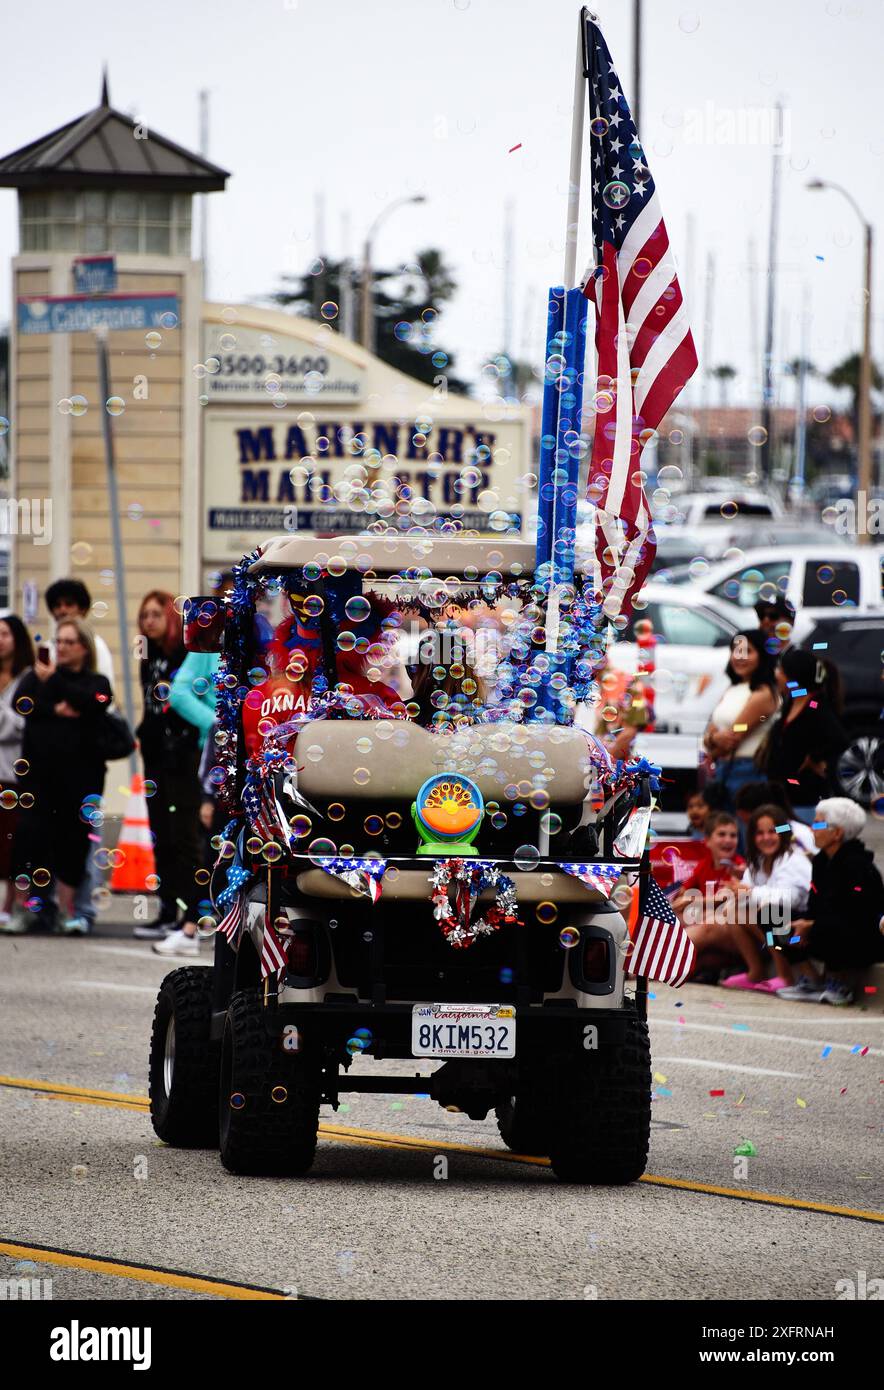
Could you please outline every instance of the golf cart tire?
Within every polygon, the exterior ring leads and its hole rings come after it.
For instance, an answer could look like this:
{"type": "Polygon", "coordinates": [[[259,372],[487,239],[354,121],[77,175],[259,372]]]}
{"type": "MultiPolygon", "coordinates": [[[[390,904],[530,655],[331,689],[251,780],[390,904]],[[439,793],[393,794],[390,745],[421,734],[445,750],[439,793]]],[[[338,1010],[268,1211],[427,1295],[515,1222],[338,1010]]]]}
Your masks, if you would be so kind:
{"type": "Polygon", "coordinates": [[[548,1156],[550,1149],[550,1127],[548,1117],[525,1095],[512,1097],[498,1105],[495,1110],[499,1134],[511,1152],[527,1156],[548,1156]]]}
{"type": "Polygon", "coordinates": [[[160,988],[153,1019],[149,1067],[149,1092],[151,1117],[157,1137],[173,1147],[192,1148],[214,1148],[218,1141],[217,1099],[220,1049],[210,1041],[212,1002],[212,971],[205,968],[186,967],[175,970],[165,978],[160,988]]]}
{"type": "Polygon", "coordinates": [[[227,1013],[222,1044],[219,1095],[220,1154],[224,1167],[232,1173],[254,1176],[298,1176],[308,1171],[314,1161],[319,1121],[320,1063],[308,1053],[287,1053],[282,1050],[267,1030],[265,1009],[260,994],[252,989],[234,994],[227,1013]],[[285,1094],[283,1100],[274,1100],[273,1093],[283,1087],[285,1094]]]}
{"type": "Polygon", "coordinates": [[[650,1048],[647,1024],[633,1014],[628,1020],[626,1040],[616,1048],[582,1055],[562,1070],[549,1151],[552,1170],[561,1181],[606,1185],[628,1184],[639,1179],[646,1167],[649,1143],[651,1100],[650,1048]]]}

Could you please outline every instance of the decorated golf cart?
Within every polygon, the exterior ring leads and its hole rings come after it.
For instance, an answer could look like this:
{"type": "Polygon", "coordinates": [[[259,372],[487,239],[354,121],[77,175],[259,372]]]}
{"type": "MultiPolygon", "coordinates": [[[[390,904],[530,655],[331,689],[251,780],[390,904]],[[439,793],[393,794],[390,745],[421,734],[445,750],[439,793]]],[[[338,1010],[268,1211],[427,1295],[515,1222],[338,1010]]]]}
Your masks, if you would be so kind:
{"type": "Polygon", "coordinates": [[[599,739],[563,719],[592,677],[590,604],[578,582],[558,597],[559,644],[581,650],[584,672],[556,684],[528,545],[502,542],[490,558],[487,542],[363,538],[331,543],[287,535],[245,559],[226,598],[191,600],[186,612],[189,646],[220,649],[216,782],[230,817],[216,840],[214,969],[178,969],[164,982],[158,1002],[151,1059],[151,1103],[156,1132],[172,1145],[219,1144],[224,1165],[239,1173],[304,1173],[314,1158],[320,1105],[337,1106],[342,1092],[421,1093],[480,1120],[494,1109],[505,1141],[517,1150],[549,1155],[558,1176],[596,1182],[630,1182],[645,1168],[649,1127],[650,1085],[644,982],[627,976],[635,946],[625,921],[640,877],[656,770],[641,762],[615,766],[599,739]]]}

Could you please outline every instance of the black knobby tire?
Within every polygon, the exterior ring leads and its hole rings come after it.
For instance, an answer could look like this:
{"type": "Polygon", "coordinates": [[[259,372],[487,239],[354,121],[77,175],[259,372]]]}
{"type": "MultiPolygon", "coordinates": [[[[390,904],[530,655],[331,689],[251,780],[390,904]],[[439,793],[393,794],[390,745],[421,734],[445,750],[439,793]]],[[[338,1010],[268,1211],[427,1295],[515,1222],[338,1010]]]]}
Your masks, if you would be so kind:
{"type": "Polygon", "coordinates": [[[553,1126],[549,1154],[553,1171],[563,1181],[603,1184],[624,1184],[636,1181],[645,1170],[649,1145],[651,1101],[650,1045],[647,1024],[633,1014],[628,1018],[626,1039],[622,1044],[586,1052],[558,1071],[553,1126]]]}
{"type": "Polygon", "coordinates": [[[236,993],[230,1003],[223,1037],[218,1102],[220,1122],[220,1149],[222,1162],[229,1172],[247,1175],[295,1176],[306,1172],[314,1161],[319,1120],[320,1072],[319,1060],[308,1051],[293,1053],[285,1052],[267,1030],[264,1006],[259,991],[249,990],[236,993]],[[285,1089],[285,1099],[275,1100],[272,1094],[279,1088],[285,1089]]]}
{"type": "Polygon", "coordinates": [[[549,1116],[530,1095],[521,1094],[512,1097],[497,1106],[495,1110],[500,1136],[511,1151],[521,1155],[548,1156],[550,1148],[550,1127],[549,1116]]]}
{"type": "Polygon", "coordinates": [[[166,977],[160,988],[153,1020],[149,1068],[150,1111],[155,1131],[162,1140],[175,1147],[216,1147],[218,1140],[217,1094],[220,1053],[219,1045],[210,1041],[212,1002],[212,970],[204,968],[188,967],[177,969],[166,977]]]}

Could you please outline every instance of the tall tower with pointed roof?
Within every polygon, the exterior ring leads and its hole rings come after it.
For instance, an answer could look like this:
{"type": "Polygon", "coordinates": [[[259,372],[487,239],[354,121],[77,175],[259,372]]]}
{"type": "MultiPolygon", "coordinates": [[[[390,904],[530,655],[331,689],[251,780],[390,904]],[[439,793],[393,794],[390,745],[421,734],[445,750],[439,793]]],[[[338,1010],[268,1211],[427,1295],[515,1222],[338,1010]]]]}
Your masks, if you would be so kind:
{"type": "Polygon", "coordinates": [[[69,574],[84,580],[93,595],[95,627],[105,635],[119,663],[112,551],[102,436],[104,400],[99,400],[95,330],[107,332],[110,360],[113,423],[126,565],[127,627],[135,637],[138,601],[149,588],[162,587],[178,594],[198,587],[200,504],[198,394],[186,388],[200,359],[202,268],[191,252],[191,210],[194,195],[223,190],[229,173],[112,107],[106,71],[97,107],[0,159],[0,186],[18,189],[19,252],[12,262],[14,311],[10,360],[10,494],[19,504],[51,501],[51,526],[43,536],[13,535],[10,607],[35,613],[30,626],[45,633],[49,623],[42,596],[49,580],[69,574]]]}

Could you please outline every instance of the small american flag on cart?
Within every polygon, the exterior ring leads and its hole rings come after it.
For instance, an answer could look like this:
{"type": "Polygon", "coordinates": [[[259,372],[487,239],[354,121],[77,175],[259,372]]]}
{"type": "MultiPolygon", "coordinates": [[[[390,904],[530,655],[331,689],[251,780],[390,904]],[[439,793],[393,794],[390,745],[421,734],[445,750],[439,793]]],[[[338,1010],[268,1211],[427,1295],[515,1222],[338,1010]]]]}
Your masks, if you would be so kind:
{"type": "Polygon", "coordinates": [[[286,967],[287,961],[279,938],[270,920],[265,920],[262,945],[261,966],[261,978],[263,979],[275,972],[280,972],[286,967]]]}
{"type": "Polygon", "coordinates": [[[224,917],[219,924],[217,930],[225,935],[229,943],[233,945],[243,920],[243,897],[239,894],[224,917]]]}
{"type": "Polygon", "coordinates": [[[625,969],[631,976],[648,978],[675,986],[681,985],[692,971],[695,960],[695,947],[653,876],[649,874],[646,879],[633,938],[625,956],[625,969]]]}

